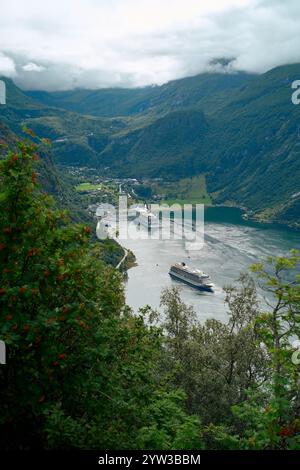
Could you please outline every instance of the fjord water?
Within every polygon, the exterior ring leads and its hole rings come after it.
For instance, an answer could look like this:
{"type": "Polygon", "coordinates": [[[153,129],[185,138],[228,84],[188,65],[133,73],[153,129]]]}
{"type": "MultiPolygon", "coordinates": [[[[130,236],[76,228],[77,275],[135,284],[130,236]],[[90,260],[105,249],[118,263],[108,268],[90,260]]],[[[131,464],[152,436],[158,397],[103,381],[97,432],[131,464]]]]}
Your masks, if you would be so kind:
{"type": "Polygon", "coordinates": [[[126,286],[127,303],[137,312],[139,308],[148,304],[154,308],[159,308],[161,290],[165,287],[169,287],[173,285],[180,287],[182,299],[187,303],[194,306],[200,321],[213,317],[222,321],[226,320],[226,310],[222,287],[229,284],[234,285],[240,273],[248,270],[249,266],[255,262],[263,262],[269,256],[286,255],[290,249],[300,247],[300,233],[284,228],[271,225],[265,225],[243,220],[241,210],[234,208],[212,207],[205,210],[205,245],[200,251],[185,251],[185,240],[130,240],[122,241],[123,245],[134,252],[138,265],[129,270],[126,286]],[[173,262],[183,262],[205,271],[210,275],[216,287],[214,293],[201,292],[170,279],[168,273],[170,267],[173,262]]]}

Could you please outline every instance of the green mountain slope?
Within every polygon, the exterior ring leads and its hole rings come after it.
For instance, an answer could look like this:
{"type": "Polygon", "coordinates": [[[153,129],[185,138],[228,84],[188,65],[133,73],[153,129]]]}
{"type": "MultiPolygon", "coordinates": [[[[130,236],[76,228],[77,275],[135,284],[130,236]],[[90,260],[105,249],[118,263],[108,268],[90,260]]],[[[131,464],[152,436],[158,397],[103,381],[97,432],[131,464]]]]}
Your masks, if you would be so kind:
{"type": "Polygon", "coordinates": [[[59,163],[91,166],[115,176],[181,178],[205,174],[209,193],[217,203],[244,205],[258,218],[300,226],[299,201],[300,163],[300,106],[293,105],[291,101],[293,81],[300,78],[300,64],[277,68],[261,75],[234,74],[205,74],[171,82],[159,87],[148,87],[135,90],[79,90],[53,93],[12,91],[14,98],[8,105],[0,107],[0,117],[15,130],[22,121],[41,135],[52,139],[54,157],[59,163]]]}
{"type": "Polygon", "coordinates": [[[155,177],[159,176],[168,177],[172,176],[179,178],[189,175],[195,174],[194,161],[197,157],[194,149],[200,149],[202,144],[205,140],[209,126],[204,114],[200,111],[192,109],[172,112],[156,120],[152,123],[139,130],[133,131],[124,136],[115,137],[114,141],[109,145],[105,149],[100,155],[100,160],[103,165],[110,166],[110,170],[117,174],[121,166],[124,174],[130,176],[134,175],[155,177]]]}
{"type": "MultiPolygon", "coordinates": [[[[67,209],[73,220],[80,221],[88,221],[88,216],[86,212],[82,207],[80,199],[74,190],[60,174],[54,162],[50,151],[40,150],[38,151],[40,158],[38,169],[38,177],[41,186],[45,192],[54,196],[60,207],[67,209]]],[[[14,149],[18,137],[0,120],[0,142],[7,144],[10,149],[14,149]]],[[[0,145],[0,158],[7,152],[7,147],[0,145]]]]}
{"type": "Polygon", "coordinates": [[[55,107],[49,105],[33,99],[21,91],[11,80],[2,77],[6,84],[7,92],[7,105],[0,105],[0,119],[5,124],[17,135],[22,135],[22,126],[25,125],[33,130],[41,137],[45,137],[51,139],[53,146],[53,152],[57,160],[65,163],[86,164],[97,165],[97,156],[99,151],[99,142],[103,140],[102,148],[106,145],[108,137],[121,130],[128,125],[119,119],[106,119],[83,115],[55,107]],[[94,141],[98,143],[94,145],[94,141]]]}
{"type": "MultiPolygon", "coordinates": [[[[240,91],[233,101],[223,109],[222,114],[216,117],[213,127],[215,133],[207,142],[206,151],[210,158],[209,177],[208,181],[210,190],[217,192],[217,200],[221,202],[232,200],[266,216],[270,216],[280,221],[285,221],[285,211],[293,211],[292,207],[298,204],[298,198],[293,196],[300,191],[300,161],[299,157],[300,147],[299,133],[300,129],[300,107],[292,104],[291,99],[292,92],[291,87],[292,82],[300,76],[300,65],[293,65],[278,68],[258,77],[252,81],[251,85],[240,91]]],[[[295,222],[300,220],[300,213],[294,210],[295,222]]],[[[203,161],[203,155],[199,160],[200,168],[203,161]]]]}
{"type": "Polygon", "coordinates": [[[216,202],[244,205],[259,218],[265,220],[273,220],[295,226],[300,226],[299,198],[300,194],[300,106],[293,105],[291,99],[292,92],[291,85],[300,75],[300,65],[296,64],[275,69],[265,74],[254,77],[245,85],[235,90],[234,95],[230,92],[216,113],[209,112],[206,106],[206,116],[195,110],[184,110],[179,112],[181,119],[175,119],[172,112],[144,127],[142,132],[132,133],[115,140],[114,145],[107,148],[100,157],[110,155],[105,160],[105,165],[112,161],[112,170],[120,169],[130,176],[160,176],[178,178],[195,174],[206,174],[209,192],[212,193],[216,202]],[[172,129],[172,134],[168,133],[167,121],[172,129]],[[191,137],[197,126],[196,121],[199,126],[195,136],[191,137]],[[191,115],[191,121],[182,117],[191,115]]]}
{"type": "Polygon", "coordinates": [[[83,89],[51,93],[36,91],[26,92],[28,96],[49,106],[54,106],[84,114],[107,117],[141,115],[145,113],[159,115],[184,108],[200,107],[204,110],[213,112],[233,95],[235,90],[252,80],[253,76],[245,73],[227,74],[211,74],[207,73],[169,82],[164,85],[133,89],[118,89],[84,90],[83,89]]]}

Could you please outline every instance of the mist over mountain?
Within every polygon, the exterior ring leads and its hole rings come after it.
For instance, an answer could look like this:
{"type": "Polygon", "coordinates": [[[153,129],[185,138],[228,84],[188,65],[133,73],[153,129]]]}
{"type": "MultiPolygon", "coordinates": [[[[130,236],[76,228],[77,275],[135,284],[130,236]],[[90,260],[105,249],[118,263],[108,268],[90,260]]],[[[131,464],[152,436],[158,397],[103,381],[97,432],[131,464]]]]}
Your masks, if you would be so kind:
{"type": "Polygon", "coordinates": [[[44,5],[36,0],[27,0],[26,5],[20,0],[12,0],[2,9],[0,19],[0,74],[13,78],[22,89],[63,90],[71,90],[79,88],[93,89],[114,87],[131,88],[155,84],[159,85],[177,79],[206,72],[239,71],[250,73],[263,73],[276,66],[300,62],[299,41],[299,25],[300,3],[296,0],[213,0],[208,2],[196,0],[113,0],[77,0],[75,8],[73,0],[52,0],[45,11],[44,5]]]}

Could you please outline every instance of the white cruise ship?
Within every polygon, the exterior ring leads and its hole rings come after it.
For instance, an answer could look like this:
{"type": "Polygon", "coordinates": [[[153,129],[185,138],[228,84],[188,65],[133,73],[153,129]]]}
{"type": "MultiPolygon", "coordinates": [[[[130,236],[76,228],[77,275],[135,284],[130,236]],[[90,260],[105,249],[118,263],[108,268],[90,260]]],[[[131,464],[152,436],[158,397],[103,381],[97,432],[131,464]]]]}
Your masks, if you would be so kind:
{"type": "Polygon", "coordinates": [[[145,206],[145,207],[141,208],[139,207],[135,208],[136,214],[136,218],[135,216],[134,222],[145,227],[150,230],[159,228],[159,218],[154,214],[145,206]]]}
{"type": "Polygon", "coordinates": [[[171,266],[169,273],[171,277],[177,280],[185,283],[197,289],[210,292],[214,292],[214,285],[211,281],[209,275],[208,275],[200,270],[188,266],[184,263],[176,263],[171,266]]]}

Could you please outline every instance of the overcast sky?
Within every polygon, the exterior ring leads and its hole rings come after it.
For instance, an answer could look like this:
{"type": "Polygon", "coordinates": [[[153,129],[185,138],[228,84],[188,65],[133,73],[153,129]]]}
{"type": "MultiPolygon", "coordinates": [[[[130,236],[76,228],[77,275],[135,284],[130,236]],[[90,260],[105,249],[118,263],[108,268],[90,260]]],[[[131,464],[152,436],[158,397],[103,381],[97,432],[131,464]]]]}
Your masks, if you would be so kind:
{"type": "Polygon", "coordinates": [[[300,62],[300,0],[58,0],[46,2],[38,0],[9,0],[2,3],[0,13],[0,74],[12,77],[23,88],[54,90],[81,87],[95,88],[113,86],[129,87],[163,83],[169,80],[195,74],[206,70],[221,69],[215,63],[217,58],[228,58],[233,59],[227,69],[254,72],[263,72],[275,66],[288,63],[300,62]]]}

